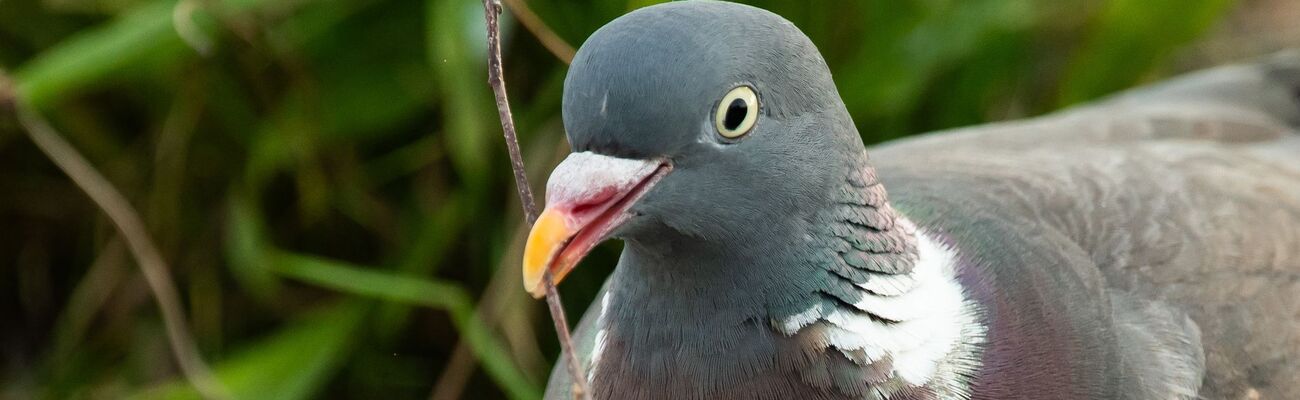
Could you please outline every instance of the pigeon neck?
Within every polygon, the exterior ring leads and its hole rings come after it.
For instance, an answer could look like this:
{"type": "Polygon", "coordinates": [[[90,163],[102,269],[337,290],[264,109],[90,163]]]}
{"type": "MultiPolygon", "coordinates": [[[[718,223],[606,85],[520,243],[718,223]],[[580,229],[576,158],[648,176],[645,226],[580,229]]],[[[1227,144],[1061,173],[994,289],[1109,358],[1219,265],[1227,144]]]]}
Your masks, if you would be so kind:
{"type": "Polygon", "coordinates": [[[862,379],[827,383],[833,390],[848,394],[871,390],[903,391],[932,386],[961,390],[956,376],[972,371],[964,365],[953,365],[951,360],[969,360],[980,332],[952,274],[953,253],[927,236],[888,204],[886,192],[863,155],[817,210],[788,227],[784,235],[743,245],[719,247],[696,241],[663,239],[648,243],[629,241],[601,304],[591,374],[597,393],[627,390],[622,377],[635,376],[648,382],[688,382],[688,387],[657,387],[658,393],[690,396],[756,376],[767,376],[774,381],[752,380],[754,396],[819,381],[815,373],[846,374],[862,379]],[[920,348],[915,339],[935,337],[920,348]],[[696,364],[710,366],[704,370],[681,367],[696,364]]]}
{"type": "Polygon", "coordinates": [[[764,221],[763,227],[747,231],[760,233],[745,240],[717,243],[684,236],[656,237],[651,240],[627,240],[618,272],[662,301],[679,300],[693,304],[707,302],[716,309],[719,304],[751,309],[748,315],[775,313],[792,302],[803,304],[806,300],[828,294],[841,294],[842,300],[850,302],[853,295],[833,288],[818,287],[829,282],[865,282],[873,277],[908,276],[918,261],[917,233],[915,226],[890,205],[885,189],[867,160],[864,149],[849,157],[842,177],[827,189],[819,204],[807,206],[804,213],[785,221],[764,221]]]}

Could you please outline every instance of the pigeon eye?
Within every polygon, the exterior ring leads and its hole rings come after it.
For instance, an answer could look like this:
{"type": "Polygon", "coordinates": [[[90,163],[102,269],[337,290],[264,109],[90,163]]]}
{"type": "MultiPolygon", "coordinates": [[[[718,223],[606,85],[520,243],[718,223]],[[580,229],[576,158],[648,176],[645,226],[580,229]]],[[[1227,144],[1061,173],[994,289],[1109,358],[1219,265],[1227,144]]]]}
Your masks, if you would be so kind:
{"type": "Polygon", "coordinates": [[[753,129],[757,119],[759,110],[758,99],[753,89],[748,86],[739,86],[729,91],[718,104],[715,114],[715,127],[721,136],[731,139],[739,138],[753,129]]]}

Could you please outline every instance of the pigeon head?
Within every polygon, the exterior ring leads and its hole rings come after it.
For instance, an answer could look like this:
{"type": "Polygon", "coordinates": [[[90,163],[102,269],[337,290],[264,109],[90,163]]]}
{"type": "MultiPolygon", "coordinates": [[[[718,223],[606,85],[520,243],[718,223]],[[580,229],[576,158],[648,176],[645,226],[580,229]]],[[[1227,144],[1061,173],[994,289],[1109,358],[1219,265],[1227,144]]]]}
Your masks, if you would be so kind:
{"type": "Polygon", "coordinates": [[[804,222],[809,205],[826,201],[834,178],[864,152],[861,141],[839,97],[826,64],[810,40],[790,22],[773,13],[743,5],[708,1],[673,2],[639,9],[614,20],[591,35],[577,53],[564,83],[563,120],[573,152],[552,174],[547,185],[547,207],[532,230],[524,256],[525,287],[537,297],[543,295],[542,272],[549,267],[558,281],[594,246],[608,237],[618,237],[640,246],[670,248],[679,253],[687,242],[698,248],[733,249],[761,246],[764,238],[804,222]]]}

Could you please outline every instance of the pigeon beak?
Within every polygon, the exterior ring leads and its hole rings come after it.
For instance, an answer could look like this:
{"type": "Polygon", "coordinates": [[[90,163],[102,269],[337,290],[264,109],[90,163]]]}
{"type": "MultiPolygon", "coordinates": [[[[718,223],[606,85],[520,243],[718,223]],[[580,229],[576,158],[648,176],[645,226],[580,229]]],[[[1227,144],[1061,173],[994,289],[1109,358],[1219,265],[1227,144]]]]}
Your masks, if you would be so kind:
{"type": "Polygon", "coordinates": [[[554,283],[558,284],[592,248],[607,238],[612,231],[630,218],[629,208],[666,174],[671,171],[672,165],[663,159],[626,159],[585,152],[570,154],[552,173],[547,184],[546,197],[547,206],[533,226],[526,244],[523,261],[523,277],[525,289],[536,298],[545,296],[544,271],[551,270],[554,283]]]}

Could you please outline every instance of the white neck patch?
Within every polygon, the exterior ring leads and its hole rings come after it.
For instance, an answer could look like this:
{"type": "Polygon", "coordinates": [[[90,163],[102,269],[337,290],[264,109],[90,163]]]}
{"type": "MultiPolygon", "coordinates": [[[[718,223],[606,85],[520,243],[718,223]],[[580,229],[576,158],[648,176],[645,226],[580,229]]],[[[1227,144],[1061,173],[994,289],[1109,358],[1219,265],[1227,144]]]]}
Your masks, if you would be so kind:
{"type": "Polygon", "coordinates": [[[595,341],[594,346],[590,354],[590,361],[587,367],[587,382],[593,382],[602,355],[606,347],[607,339],[606,317],[611,297],[612,290],[607,290],[601,300],[600,311],[597,323],[598,330],[595,336],[595,341]]]}
{"type": "Polygon", "coordinates": [[[774,323],[776,329],[786,335],[794,335],[807,326],[817,324],[826,329],[826,349],[833,348],[845,353],[858,352],[865,354],[868,362],[880,361],[887,356],[891,359],[893,377],[910,386],[928,386],[944,399],[969,399],[967,378],[978,367],[977,348],[984,340],[985,328],[977,322],[977,306],[967,299],[964,290],[955,277],[956,254],[954,250],[936,241],[917,228],[919,259],[908,275],[894,276],[881,274],[860,285],[863,297],[851,307],[829,307],[819,304],[805,311],[774,323]]]}
{"type": "MultiPolygon", "coordinates": [[[[824,334],[823,349],[840,351],[848,358],[861,364],[864,357],[867,364],[889,358],[890,372],[887,384],[872,389],[882,398],[887,399],[905,387],[925,386],[943,400],[966,400],[971,397],[969,380],[979,367],[980,348],[985,341],[986,328],[978,322],[980,308],[966,297],[964,289],[956,279],[956,251],[935,240],[901,217],[898,221],[916,232],[918,259],[911,272],[904,275],[877,274],[858,286],[863,296],[853,305],[819,303],[800,313],[770,323],[773,328],[784,335],[793,336],[809,326],[817,325],[824,334]]],[[[614,292],[608,290],[601,299],[587,373],[588,383],[599,379],[601,359],[608,344],[608,313],[614,292]]]]}

